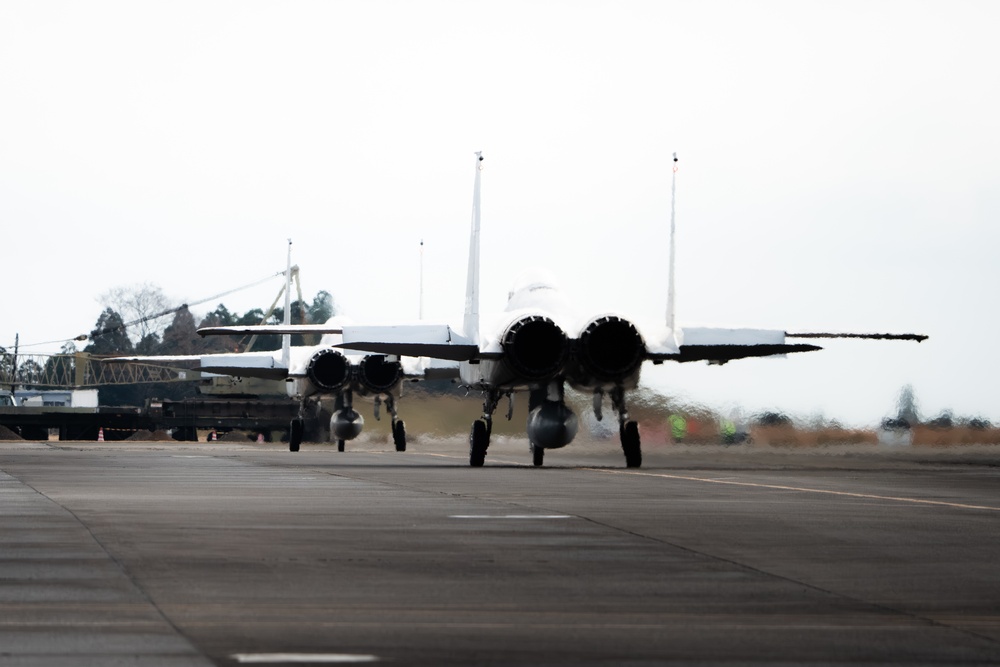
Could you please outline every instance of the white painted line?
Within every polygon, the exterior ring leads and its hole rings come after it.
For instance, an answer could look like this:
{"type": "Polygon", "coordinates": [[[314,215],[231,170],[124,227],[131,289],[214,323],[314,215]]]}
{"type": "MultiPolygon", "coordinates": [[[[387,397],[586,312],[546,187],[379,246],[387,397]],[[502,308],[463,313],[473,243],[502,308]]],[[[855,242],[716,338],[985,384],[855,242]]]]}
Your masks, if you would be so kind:
{"type": "Polygon", "coordinates": [[[318,664],[323,663],[336,663],[340,664],[351,663],[367,663],[380,661],[377,656],[360,654],[331,654],[309,653],[260,653],[256,654],[233,654],[231,657],[241,664],[284,663],[318,664]]]}
{"type": "Polygon", "coordinates": [[[525,515],[511,514],[509,515],[451,515],[447,518],[460,519],[512,519],[521,520],[544,519],[563,519],[574,518],[570,515],[557,514],[549,515],[525,515]]]}
{"type": "Polygon", "coordinates": [[[968,504],[936,500],[841,491],[748,482],[732,481],[728,479],[709,478],[661,473],[651,473],[602,469],[591,468],[595,471],[616,474],[624,474],[672,479],[757,488],[798,492],[824,494],[847,497],[902,502],[917,504],[941,506],[964,509],[1000,511],[1000,507],[968,504]]]}

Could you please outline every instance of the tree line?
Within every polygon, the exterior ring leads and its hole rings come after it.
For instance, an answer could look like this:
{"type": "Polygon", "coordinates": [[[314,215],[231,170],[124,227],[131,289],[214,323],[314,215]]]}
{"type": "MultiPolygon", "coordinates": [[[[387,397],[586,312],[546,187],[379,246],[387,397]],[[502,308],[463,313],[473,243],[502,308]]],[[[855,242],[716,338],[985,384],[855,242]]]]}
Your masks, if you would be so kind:
{"type": "MultiPolygon", "coordinates": [[[[284,308],[274,307],[269,314],[262,308],[254,308],[243,313],[232,312],[222,303],[198,321],[186,305],[165,309],[161,290],[147,285],[129,290],[120,289],[104,295],[104,299],[118,302],[104,308],[86,339],[90,342],[81,351],[93,356],[168,356],[277,350],[281,347],[281,335],[241,336],[198,336],[197,329],[205,327],[280,324],[284,321],[284,308]]],[[[192,382],[175,382],[126,385],[107,385],[99,387],[100,405],[142,406],[150,398],[177,400],[197,396],[197,388],[192,382]]],[[[290,303],[290,321],[294,324],[323,324],[337,312],[330,292],[320,290],[311,302],[296,300],[290,303]]],[[[42,377],[51,377],[52,373],[32,360],[25,360],[17,364],[16,381],[19,386],[30,387],[42,377]]],[[[14,355],[0,346],[0,378],[13,378],[14,355]]],[[[292,345],[319,344],[319,335],[293,335],[292,345]]],[[[74,355],[77,351],[76,345],[69,341],[62,346],[61,355],[74,355]]],[[[165,366],[176,365],[164,361],[165,366]]]]}

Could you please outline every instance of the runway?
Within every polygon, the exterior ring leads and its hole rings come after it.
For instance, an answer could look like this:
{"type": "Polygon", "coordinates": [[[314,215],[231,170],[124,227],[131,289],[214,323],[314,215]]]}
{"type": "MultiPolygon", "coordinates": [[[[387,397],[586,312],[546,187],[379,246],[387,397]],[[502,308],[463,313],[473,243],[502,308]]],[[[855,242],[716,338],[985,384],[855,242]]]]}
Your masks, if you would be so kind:
{"type": "Polygon", "coordinates": [[[211,665],[266,664],[529,665],[1000,664],[1000,452],[990,448],[878,449],[866,446],[809,450],[703,446],[647,448],[642,469],[626,469],[617,443],[576,443],[547,455],[545,468],[533,468],[523,440],[494,442],[484,468],[467,467],[467,443],[456,441],[413,442],[404,454],[382,442],[348,443],[349,452],[308,443],[295,455],[280,446],[233,443],[0,443],[0,665],[211,665]]]}

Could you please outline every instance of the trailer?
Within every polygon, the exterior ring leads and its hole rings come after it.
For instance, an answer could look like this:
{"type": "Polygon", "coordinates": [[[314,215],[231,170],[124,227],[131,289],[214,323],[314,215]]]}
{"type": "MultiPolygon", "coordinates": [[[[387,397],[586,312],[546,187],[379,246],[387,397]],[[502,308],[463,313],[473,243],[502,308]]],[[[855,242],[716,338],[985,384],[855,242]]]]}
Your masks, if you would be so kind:
{"type": "MultiPolygon", "coordinates": [[[[0,425],[28,440],[48,440],[51,435],[58,435],[59,441],[96,441],[101,434],[107,440],[122,440],[142,431],[153,432],[163,430],[170,432],[175,440],[195,441],[199,430],[213,430],[218,433],[240,430],[261,434],[267,442],[286,432],[291,421],[300,417],[298,402],[288,399],[206,399],[198,398],[177,401],[153,399],[141,407],[118,406],[76,407],[12,405],[0,405],[0,425]]],[[[318,418],[307,418],[307,431],[316,433],[318,418]]]]}

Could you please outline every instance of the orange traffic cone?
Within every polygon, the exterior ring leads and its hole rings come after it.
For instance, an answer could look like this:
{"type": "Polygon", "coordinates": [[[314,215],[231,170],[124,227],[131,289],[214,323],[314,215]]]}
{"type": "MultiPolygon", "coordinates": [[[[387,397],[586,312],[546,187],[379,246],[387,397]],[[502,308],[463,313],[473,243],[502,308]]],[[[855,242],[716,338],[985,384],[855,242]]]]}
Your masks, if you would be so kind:
{"type": "Polygon", "coordinates": [[[217,434],[215,429],[212,429],[209,437],[209,441],[217,441],[217,434]]]}
{"type": "Polygon", "coordinates": [[[99,442],[103,442],[105,441],[103,427],[100,427],[99,429],[97,441],[99,442]]]}

